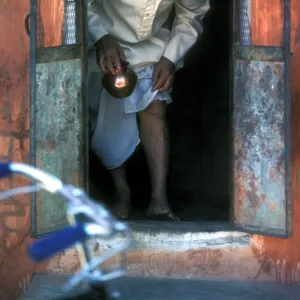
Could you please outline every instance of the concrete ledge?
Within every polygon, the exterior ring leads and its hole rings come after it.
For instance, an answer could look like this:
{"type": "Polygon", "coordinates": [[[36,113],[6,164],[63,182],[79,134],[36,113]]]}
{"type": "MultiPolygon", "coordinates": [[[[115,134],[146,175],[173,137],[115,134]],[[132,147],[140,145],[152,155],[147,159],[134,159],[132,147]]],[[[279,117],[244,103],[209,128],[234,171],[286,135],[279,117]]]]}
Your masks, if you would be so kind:
{"type": "MultiPolygon", "coordinates": [[[[201,222],[198,223],[192,222],[133,222],[129,224],[133,227],[133,241],[130,250],[143,249],[157,249],[173,251],[184,251],[202,248],[208,248],[212,249],[221,248],[227,248],[236,249],[250,246],[250,235],[246,233],[234,231],[225,231],[230,229],[230,224],[226,223],[201,222]]],[[[104,241],[97,238],[91,239],[88,243],[90,247],[105,250],[114,247],[121,242],[122,237],[111,241],[104,241]]]]}
{"type": "MultiPolygon", "coordinates": [[[[251,238],[249,234],[230,230],[229,225],[220,223],[190,223],[186,222],[174,223],[150,222],[131,222],[133,229],[133,242],[127,254],[128,275],[133,276],[147,276],[165,278],[223,279],[240,280],[250,280],[255,277],[261,268],[261,264],[254,254],[251,248],[251,238]]],[[[63,274],[72,274],[77,270],[80,264],[78,254],[76,249],[70,249],[63,254],[50,260],[46,268],[46,273],[63,274]]],[[[113,240],[104,240],[96,238],[92,239],[88,242],[88,246],[91,251],[92,255],[98,255],[115,247],[121,242],[124,237],[120,237],[113,240]]],[[[116,257],[108,263],[114,265],[120,259],[116,257]]],[[[262,280],[270,280],[269,276],[265,276],[262,280]]]]}

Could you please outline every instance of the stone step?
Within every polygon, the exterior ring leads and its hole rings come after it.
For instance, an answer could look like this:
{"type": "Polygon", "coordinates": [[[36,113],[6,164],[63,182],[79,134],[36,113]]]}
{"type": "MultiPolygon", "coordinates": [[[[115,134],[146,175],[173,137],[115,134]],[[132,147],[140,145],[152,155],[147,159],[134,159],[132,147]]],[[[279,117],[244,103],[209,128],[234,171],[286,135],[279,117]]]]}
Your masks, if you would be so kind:
{"type": "MultiPolygon", "coordinates": [[[[133,234],[133,241],[127,252],[127,276],[144,276],[164,278],[176,278],[218,280],[247,280],[256,276],[261,267],[261,263],[251,249],[251,238],[249,234],[235,231],[230,223],[200,222],[132,222],[133,234]]],[[[76,249],[71,249],[50,260],[47,265],[46,274],[71,274],[81,266],[76,249]]],[[[105,251],[110,251],[118,246],[124,238],[120,236],[112,240],[102,240],[98,238],[91,239],[86,243],[93,257],[99,255],[105,251]]],[[[259,278],[264,281],[269,280],[269,276],[273,275],[262,273],[259,278]]],[[[109,264],[115,264],[119,262],[119,257],[114,257],[109,264]]]]}

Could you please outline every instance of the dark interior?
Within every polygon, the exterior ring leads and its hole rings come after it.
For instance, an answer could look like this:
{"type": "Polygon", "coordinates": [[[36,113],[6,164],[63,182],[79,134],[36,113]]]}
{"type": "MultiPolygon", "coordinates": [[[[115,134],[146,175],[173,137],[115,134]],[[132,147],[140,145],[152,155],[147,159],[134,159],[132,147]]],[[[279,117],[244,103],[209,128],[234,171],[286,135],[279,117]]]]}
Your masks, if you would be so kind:
{"type": "MultiPolygon", "coordinates": [[[[229,0],[213,0],[211,4],[211,9],[204,21],[204,33],[185,59],[185,67],[177,72],[173,88],[173,103],[168,106],[167,115],[171,143],[170,164],[168,183],[169,202],[174,210],[183,221],[227,221],[229,217],[229,202],[230,130],[229,107],[230,103],[229,90],[230,20],[229,0]]],[[[144,214],[150,199],[150,182],[145,157],[141,147],[130,159],[127,165],[127,174],[132,193],[133,212],[130,219],[135,220],[145,219],[144,214]]],[[[109,205],[113,188],[108,172],[101,165],[96,157],[91,152],[90,157],[90,196],[105,202],[109,205]]]]}

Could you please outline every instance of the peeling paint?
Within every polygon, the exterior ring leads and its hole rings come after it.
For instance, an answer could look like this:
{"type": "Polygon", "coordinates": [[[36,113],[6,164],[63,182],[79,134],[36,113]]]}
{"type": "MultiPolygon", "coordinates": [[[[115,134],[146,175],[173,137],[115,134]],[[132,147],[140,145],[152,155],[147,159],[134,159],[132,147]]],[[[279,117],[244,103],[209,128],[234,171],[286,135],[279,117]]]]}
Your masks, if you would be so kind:
{"type": "Polygon", "coordinates": [[[268,231],[284,234],[286,230],[285,168],[284,159],[285,155],[284,132],[284,64],[280,62],[242,61],[236,61],[234,97],[234,188],[235,210],[235,221],[241,227],[246,229],[253,226],[259,231],[263,228],[268,231]]]}
{"type": "MultiPolygon", "coordinates": [[[[82,159],[80,155],[83,143],[82,138],[82,106],[80,93],[81,89],[81,62],[78,58],[77,60],[71,60],[37,64],[36,117],[36,158],[38,167],[61,178],[65,182],[77,186],[81,184],[81,178],[77,175],[82,173],[82,159]]],[[[65,202],[61,199],[45,192],[40,192],[37,196],[37,234],[44,234],[62,227],[67,224],[65,213],[65,202]]]]}

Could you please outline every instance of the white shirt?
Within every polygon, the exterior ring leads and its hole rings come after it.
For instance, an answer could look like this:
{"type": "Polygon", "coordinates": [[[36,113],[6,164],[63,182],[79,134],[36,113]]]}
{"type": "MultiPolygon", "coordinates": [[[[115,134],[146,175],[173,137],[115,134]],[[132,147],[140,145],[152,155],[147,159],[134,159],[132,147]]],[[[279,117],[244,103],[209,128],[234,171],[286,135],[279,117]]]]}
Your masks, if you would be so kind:
{"type": "Polygon", "coordinates": [[[105,35],[109,34],[116,38],[121,46],[124,50],[126,58],[131,65],[135,67],[156,63],[164,56],[176,64],[180,62],[186,53],[193,45],[197,41],[198,34],[202,32],[202,20],[209,9],[209,0],[89,0],[88,9],[88,25],[89,37],[95,42],[105,35]],[[165,25],[172,9],[175,3],[176,15],[171,32],[165,25]]]}

